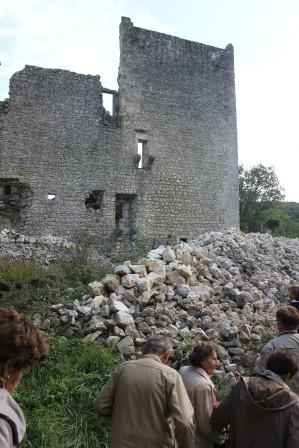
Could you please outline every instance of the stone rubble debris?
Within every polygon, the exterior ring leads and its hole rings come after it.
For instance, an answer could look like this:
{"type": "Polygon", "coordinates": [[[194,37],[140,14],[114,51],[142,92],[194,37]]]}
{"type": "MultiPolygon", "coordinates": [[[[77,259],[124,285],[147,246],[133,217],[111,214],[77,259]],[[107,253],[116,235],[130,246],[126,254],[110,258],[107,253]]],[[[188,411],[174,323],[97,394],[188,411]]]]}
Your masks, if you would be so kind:
{"type": "Polygon", "coordinates": [[[254,362],[257,351],[265,336],[272,336],[276,333],[275,314],[277,307],[287,302],[287,291],[290,284],[299,281],[299,240],[262,234],[245,234],[237,230],[205,232],[187,243],[180,242],[171,246],[158,246],[136,264],[127,261],[114,267],[114,272],[89,284],[87,296],[66,305],[54,305],[46,321],[45,327],[63,330],[66,337],[78,336],[108,347],[115,347],[122,353],[131,357],[136,356],[147,337],[153,334],[162,334],[171,338],[174,344],[173,365],[178,366],[196,340],[215,342],[220,365],[215,374],[232,384],[244,368],[254,362]]]}

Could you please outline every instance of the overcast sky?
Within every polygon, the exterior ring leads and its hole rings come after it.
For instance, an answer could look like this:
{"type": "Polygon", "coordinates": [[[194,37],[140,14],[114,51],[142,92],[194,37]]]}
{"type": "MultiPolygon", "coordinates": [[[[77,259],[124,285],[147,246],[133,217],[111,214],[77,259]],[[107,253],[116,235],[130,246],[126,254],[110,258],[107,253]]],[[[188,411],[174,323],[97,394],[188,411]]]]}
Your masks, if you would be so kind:
{"type": "Polygon", "coordinates": [[[9,79],[14,72],[23,68],[25,64],[66,69],[81,73],[100,74],[104,87],[117,88],[117,72],[119,55],[118,28],[121,16],[130,17],[134,25],[223,48],[229,43],[234,44],[237,102],[239,149],[239,162],[248,167],[259,163],[274,167],[286,194],[286,200],[299,202],[298,174],[299,154],[298,112],[299,100],[299,62],[298,54],[299,34],[299,0],[82,0],[0,0],[0,101],[8,96],[9,79]]]}

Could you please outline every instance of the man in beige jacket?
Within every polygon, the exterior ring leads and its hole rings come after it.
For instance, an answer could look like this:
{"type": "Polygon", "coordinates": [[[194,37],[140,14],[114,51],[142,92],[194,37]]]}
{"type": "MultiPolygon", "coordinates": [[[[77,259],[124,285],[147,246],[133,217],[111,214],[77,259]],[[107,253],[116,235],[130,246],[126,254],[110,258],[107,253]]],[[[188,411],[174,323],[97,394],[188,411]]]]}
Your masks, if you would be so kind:
{"type": "Polygon", "coordinates": [[[156,335],[149,338],[145,345],[143,352],[143,357],[137,360],[125,362],[116,368],[107,382],[97,396],[95,402],[95,407],[100,415],[111,417],[112,425],[111,448],[194,448],[193,409],[181,378],[177,371],[166,365],[172,346],[166,338],[160,335],[156,335]]]}

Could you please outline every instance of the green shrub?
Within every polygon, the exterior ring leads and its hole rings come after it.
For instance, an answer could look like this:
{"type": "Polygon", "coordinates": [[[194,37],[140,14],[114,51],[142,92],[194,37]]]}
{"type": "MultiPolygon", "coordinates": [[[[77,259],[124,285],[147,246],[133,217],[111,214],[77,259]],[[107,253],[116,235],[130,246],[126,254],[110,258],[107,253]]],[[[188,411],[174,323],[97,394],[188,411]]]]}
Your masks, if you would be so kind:
{"type": "Polygon", "coordinates": [[[213,374],[212,380],[216,388],[218,398],[221,400],[226,396],[229,391],[230,391],[231,387],[227,382],[225,382],[214,375],[213,374]]]}
{"type": "Polygon", "coordinates": [[[22,408],[25,414],[28,426],[25,438],[21,445],[21,448],[105,448],[109,435],[109,424],[94,413],[92,402],[113,369],[121,360],[120,355],[108,349],[100,349],[93,345],[87,344],[79,340],[67,341],[58,337],[50,339],[50,354],[46,360],[33,368],[22,380],[15,394],[15,398],[22,408]]]}

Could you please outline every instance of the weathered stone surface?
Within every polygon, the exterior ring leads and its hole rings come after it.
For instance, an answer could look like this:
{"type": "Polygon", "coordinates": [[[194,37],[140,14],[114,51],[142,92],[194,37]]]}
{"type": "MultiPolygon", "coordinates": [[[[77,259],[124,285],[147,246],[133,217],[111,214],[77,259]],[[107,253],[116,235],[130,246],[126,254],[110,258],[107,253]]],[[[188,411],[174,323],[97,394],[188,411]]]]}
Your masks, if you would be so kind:
{"type": "Polygon", "coordinates": [[[110,305],[112,313],[113,312],[123,311],[128,312],[128,308],[125,304],[118,300],[111,300],[110,305]]]}
{"type": "Polygon", "coordinates": [[[277,332],[274,318],[277,307],[286,300],[288,286],[299,279],[299,241],[282,238],[273,238],[268,235],[252,234],[246,235],[238,231],[228,231],[221,232],[211,232],[200,235],[196,240],[188,242],[188,248],[181,243],[170,246],[178,258],[186,254],[192,255],[192,265],[186,267],[195,279],[195,284],[190,286],[189,279],[177,273],[178,266],[182,266],[181,261],[177,259],[168,263],[161,259],[143,259],[141,263],[149,272],[143,277],[144,269],[138,274],[125,274],[134,276],[135,286],[128,289],[119,285],[114,292],[105,291],[105,295],[91,297],[86,295],[65,308],[63,304],[53,306],[49,318],[51,329],[55,329],[64,323],[71,324],[72,335],[77,334],[85,336],[89,332],[102,331],[96,341],[103,343],[110,337],[130,337],[136,342],[135,349],[129,340],[127,352],[130,356],[140,350],[141,341],[151,334],[165,334],[173,340],[175,351],[174,365],[178,365],[186,354],[193,340],[199,340],[215,342],[219,359],[219,367],[217,375],[233,383],[238,376],[243,373],[243,366],[249,367],[255,358],[254,349],[259,350],[262,336],[267,335],[272,336],[277,332]],[[87,313],[79,312],[80,308],[87,313]]]}
{"type": "Polygon", "coordinates": [[[126,336],[118,342],[117,347],[120,353],[127,354],[133,354],[135,353],[135,349],[134,342],[131,336],[126,336]]]}
{"type": "Polygon", "coordinates": [[[164,251],[162,256],[164,261],[167,263],[174,261],[176,259],[176,255],[174,250],[169,246],[168,245],[164,251]]]}
{"type": "Polygon", "coordinates": [[[129,289],[134,287],[135,285],[136,287],[136,282],[139,281],[140,278],[138,274],[129,274],[122,277],[121,283],[124,287],[129,289]]]}
{"type": "Polygon", "coordinates": [[[116,290],[120,283],[120,280],[118,276],[117,275],[109,274],[102,279],[102,282],[108,292],[112,292],[116,290]]]}
{"type": "Polygon", "coordinates": [[[190,278],[192,276],[192,272],[191,267],[192,266],[180,265],[176,268],[177,273],[182,276],[186,279],[190,278]]]}
{"type": "Polygon", "coordinates": [[[131,270],[129,266],[124,264],[120,265],[119,265],[114,268],[114,274],[118,275],[119,276],[123,276],[131,273],[131,270]]]}
{"type": "Polygon", "coordinates": [[[128,312],[122,311],[118,311],[115,315],[115,320],[116,322],[120,327],[135,326],[134,320],[132,316],[128,312]]]}
{"type": "MultiPolygon", "coordinates": [[[[178,238],[189,239],[204,229],[238,226],[238,184],[236,122],[233,50],[231,44],[222,49],[135,27],[129,18],[123,18],[120,27],[120,41],[119,90],[113,93],[115,109],[111,115],[103,108],[103,88],[99,76],[83,75],[67,71],[27,66],[12,77],[10,89],[10,98],[0,103],[0,114],[2,133],[0,144],[3,166],[0,170],[0,177],[7,180],[8,171],[12,179],[10,186],[18,191],[18,185],[30,187],[30,201],[23,197],[16,217],[20,227],[38,234],[55,234],[77,235],[79,229],[89,229],[91,233],[106,250],[122,245],[122,238],[128,243],[160,240],[168,244],[178,238]],[[140,170],[132,157],[137,155],[137,143],[139,139],[148,142],[147,149],[149,153],[142,159],[143,166],[140,170]],[[53,158],[53,141],[57,142],[59,149],[53,158]],[[35,147],[42,148],[44,157],[40,157],[35,147]],[[26,154],[24,161],[20,156],[20,147],[26,154]],[[161,98],[157,100],[157,89],[161,98]],[[158,163],[152,163],[156,156],[158,163]]],[[[177,252],[184,264],[191,262],[189,244],[180,243],[177,252]]],[[[148,254],[150,258],[161,258],[166,246],[161,246],[148,254]]],[[[235,240],[226,238],[225,243],[234,249],[235,240]]],[[[8,217],[0,220],[3,226],[10,223],[8,217]]]]}
{"type": "Polygon", "coordinates": [[[116,336],[109,336],[106,340],[106,346],[110,348],[112,348],[116,346],[117,346],[118,342],[120,341],[120,337],[116,336]]]}
{"type": "Polygon", "coordinates": [[[94,281],[88,285],[88,292],[91,297],[99,296],[103,294],[105,294],[105,287],[103,283],[98,281],[94,281]]]}
{"type": "Polygon", "coordinates": [[[153,281],[152,277],[147,276],[137,280],[136,283],[137,287],[140,292],[146,292],[150,291],[153,285],[153,281]]]}
{"type": "Polygon", "coordinates": [[[91,304],[91,310],[92,314],[99,314],[102,306],[107,304],[108,302],[108,298],[102,295],[98,296],[95,296],[92,301],[91,304]]]}
{"type": "Polygon", "coordinates": [[[86,342],[94,342],[102,333],[102,331],[97,331],[93,333],[90,333],[86,336],[85,336],[83,340],[86,342]]]}
{"type": "Polygon", "coordinates": [[[144,265],[140,264],[136,265],[131,265],[131,269],[133,272],[133,273],[137,274],[141,277],[144,277],[147,273],[147,271],[144,265]]]}

